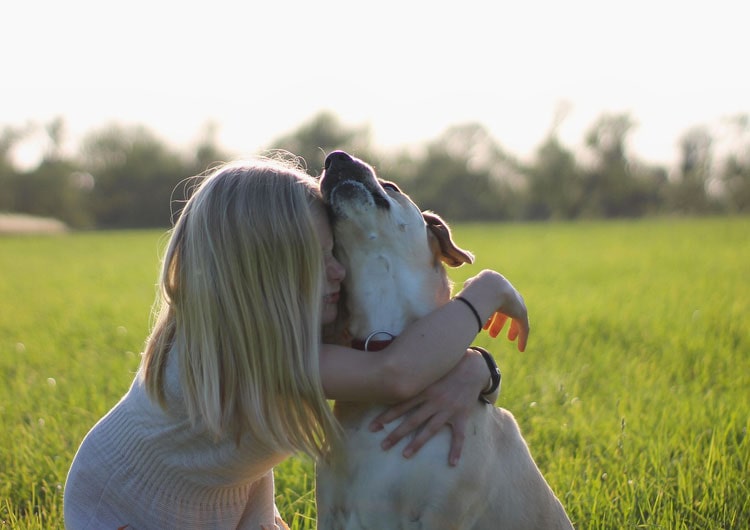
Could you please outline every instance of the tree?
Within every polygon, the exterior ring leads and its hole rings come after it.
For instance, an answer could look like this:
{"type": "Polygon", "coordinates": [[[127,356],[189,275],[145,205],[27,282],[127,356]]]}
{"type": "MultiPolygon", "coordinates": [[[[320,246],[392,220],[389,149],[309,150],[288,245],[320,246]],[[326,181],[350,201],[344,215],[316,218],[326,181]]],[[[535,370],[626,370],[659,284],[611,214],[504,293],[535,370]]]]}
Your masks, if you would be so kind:
{"type": "Polygon", "coordinates": [[[450,127],[436,140],[428,144],[425,157],[416,164],[414,178],[411,186],[414,190],[412,196],[421,207],[434,210],[450,220],[495,220],[511,218],[517,214],[517,192],[513,189],[520,177],[520,172],[515,161],[506,155],[482,125],[474,123],[450,127]]]}
{"type": "Polygon", "coordinates": [[[368,127],[352,128],[346,128],[332,112],[321,112],[290,134],[279,138],[271,143],[270,150],[278,149],[285,150],[301,158],[305,163],[309,173],[314,175],[322,172],[325,156],[330,152],[337,149],[346,150],[359,157],[371,161],[370,134],[368,127]]]}
{"type": "Polygon", "coordinates": [[[13,149],[19,144],[21,140],[27,136],[30,132],[30,128],[28,127],[5,126],[0,133],[0,167],[14,167],[12,156],[13,149]]]}
{"type": "Polygon", "coordinates": [[[16,187],[18,183],[18,172],[14,164],[12,157],[12,152],[17,143],[26,135],[25,131],[19,128],[11,126],[5,126],[0,133],[0,189],[2,189],[2,193],[0,193],[0,211],[18,211],[15,198],[16,194],[16,187]]]}
{"type": "Polygon", "coordinates": [[[62,118],[56,118],[44,127],[49,140],[49,144],[40,163],[33,169],[21,170],[15,167],[11,155],[12,149],[21,141],[37,130],[36,126],[28,125],[23,128],[6,127],[0,137],[0,185],[3,191],[0,195],[0,210],[5,210],[46,217],[54,217],[73,227],[84,228],[91,226],[91,220],[86,207],[86,197],[88,190],[80,177],[76,161],[65,157],[62,150],[64,136],[65,124],[62,118]]]}
{"type": "Polygon", "coordinates": [[[586,141],[594,156],[594,162],[591,168],[585,172],[583,189],[584,193],[582,213],[591,216],[618,217],[629,217],[642,215],[656,209],[659,203],[660,188],[665,177],[664,172],[653,168],[646,168],[629,159],[626,146],[628,134],[636,123],[628,114],[605,114],[598,119],[587,134],[586,141]]]}
{"type": "Polygon", "coordinates": [[[17,211],[40,216],[57,218],[73,228],[90,228],[93,224],[93,220],[88,204],[90,190],[89,181],[83,173],[79,171],[75,161],[60,157],[52,159],[45,157],[39,165],[32,170],[19,174],[16,189],[15,203],[17,211]]]}
{"type": "Polygon", "coordinates": [[[562,146],[555,134],[551,134],[543,144],[537,150],[534,162],[526,171],[528,181],[527,194],[526,217],[532,219],[571,219],[577,217],[579,213],[583,193],[581,171],[577,164],[574,154],[562,146]]]}
{"type": "Polygon", "coordinates": [[[66,127],[64,119],[61,117],[56,117],[49,123],[45,125],[45,131],[49,140],[48,146],[44,158],[49,161],[52,160],[58,160],[62,158],[62,153],[65,136],[65,131],[66,127]]]}
{"type": "Polygon", "coordinates": [[[728,152],[719,176],[720,181],[723,187],[729,210],[735,213],[745,213],[750,212],[750,115],[742,114],[730,118],[726,121],[729,128],[729,139],[728,152]]]}
{"type": "Polygon", "coordinates": [[[230,160],[232,156],[222,149],[217,142],[217,135],[218,127],[214,122],[209,122],[204,127],[200,138],[194,150],[192,155],[187,157],[188,175],[197,175],[202,174],[211,168],[219,164],[230,160]]]}
{"type": "Polygon", "coordinates": [[[713,139],[707,127],[699,126],[691,129],[682,136],[679,142],[680,156],[678,169],[674,179],[670,184],[666,192],[667,205],[670,210],[678,213],[691,214],[705,214],[711,210],[711,205],[707,192],[708,183],[711,176],[713,157],[712,147],[713,139]]]}
{"type": "Polygon", "coordinates": [[[189,176],[188,170],[178,154],[170,150],[148,130],[141,126],[125,127],[114,124],[91,133],[83,140],[81,157],[83,168],[94,177],[91,208],[98,227],[148,227],[169,226],[171,221],[170,210],[172,192],[179,182],[189,176]]]}

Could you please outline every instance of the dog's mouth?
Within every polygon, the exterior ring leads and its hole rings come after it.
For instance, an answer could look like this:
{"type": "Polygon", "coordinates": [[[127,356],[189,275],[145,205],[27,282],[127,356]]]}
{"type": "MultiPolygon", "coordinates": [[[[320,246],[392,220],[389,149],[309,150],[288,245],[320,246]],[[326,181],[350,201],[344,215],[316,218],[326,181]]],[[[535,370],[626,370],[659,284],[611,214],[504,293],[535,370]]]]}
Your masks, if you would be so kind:
{"type": "Polygon", "coordinates": [[[362,207],[374,207],[387,209],[391,206],[383,188],[377,181],[371,168],[366,164],[342,151],[336,151],[331,153],[326,157],[323,176],[321,178],[320,185],[324,200],[332,208],[334,215],[346,217],[345,206],[350,205],[356,205],[362,207]]]}

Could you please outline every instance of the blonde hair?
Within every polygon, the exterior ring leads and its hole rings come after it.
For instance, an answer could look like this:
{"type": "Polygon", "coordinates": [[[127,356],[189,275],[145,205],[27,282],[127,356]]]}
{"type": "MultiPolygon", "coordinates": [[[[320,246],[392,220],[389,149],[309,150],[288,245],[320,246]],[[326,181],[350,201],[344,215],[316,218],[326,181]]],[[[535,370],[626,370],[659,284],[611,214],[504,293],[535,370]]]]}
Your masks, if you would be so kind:
{"type": "Polygon", "coordinates": [[[324,274],[322,250],[313,223],[317,208],[322,208],[317,182],[299,169],[279,160],[260,159],[223,165],[204,178],[186,204],[175,225],[164,257],[160,280],[159,313],[144,353],[141,372],[150,396],[166,407],[165,370],[168,354],[173,345],[179,357],[180,383],[190,418],[218,437],[229,435],[240,441],[246,433],[277,451],[302,451],[316,458],[325,455],[339,431],[323,393],[318,364],[321,327],[320,313],[324,274]]]}

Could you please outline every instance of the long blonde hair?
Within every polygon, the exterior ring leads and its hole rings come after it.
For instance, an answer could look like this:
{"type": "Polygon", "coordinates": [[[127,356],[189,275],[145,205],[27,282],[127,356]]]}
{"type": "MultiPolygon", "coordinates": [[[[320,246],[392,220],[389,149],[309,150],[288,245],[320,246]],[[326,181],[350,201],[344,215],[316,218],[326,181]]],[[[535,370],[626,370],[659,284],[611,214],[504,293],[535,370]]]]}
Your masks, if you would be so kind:
{"type": "Polygon", "coordinates": [[[246,433],[275,451],[302,451],[314,457],[324,456],[338,433],[337,424],[325,399],[319,374],[320,316],[324,272],[322,250],[312,221],[321,202],[317,182],[299,169],[279,160],[260,159],[223,165],[204,178],[186,204],[172,232],[162,265],[158,316],[144,353],[141,372],[150,396],[165,406],[165,370],[168,353],[173,346],[179,357],[181,388],[191,420],[217,437],[232,435],[239,441],[246,433]]]}

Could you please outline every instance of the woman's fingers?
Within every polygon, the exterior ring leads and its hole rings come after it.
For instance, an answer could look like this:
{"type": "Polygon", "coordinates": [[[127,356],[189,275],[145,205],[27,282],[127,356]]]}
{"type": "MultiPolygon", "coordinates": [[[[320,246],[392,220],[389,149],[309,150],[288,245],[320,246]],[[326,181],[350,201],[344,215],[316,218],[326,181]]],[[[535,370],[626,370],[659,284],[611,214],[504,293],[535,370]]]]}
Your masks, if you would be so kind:
{"type": "Polygon", "coordinates": [[[493,338],[497,337],[500,332],[504,326],[506,321],[507,321],[508,317],[501,313],[495,312],[491,318],[491,322],[488,329],[489,334],[493,338]]]}
{"type": "MultiPolygon", "coordinates": [[[[420,428],[421,425],[430,420],[432,413],[427,407],[420,407],[412,402],[406,411],[413,410],[413,413],[405,419],[392,431],[391,431],[381,443],[381,447],[385,450],[389,449],[395,445],[406,436],[420,428]]],[[[396,418],[403,416],[403,414],[399,414],[396,418]]],[[[390,421],[383,421],[384,425],[390,421]]],[[[389,420],[386,416],[385,420],[389,420]]],[[[373,429],[371,423],[371,431],[373,429]]],[[[399,404],[398,408],[402,407],[399,404]]]]}
{"type": "Polygon", "coordinates": [[[462,453],[462,449],[464,444],[466,427],[466,421],[462,419],[454,421],[451,425],[452,432],[451,445],[449,456],[449,465],[453,466],[457,465],[462,453]]]}
{"type": "Polygon", "coordinates": [[[419,449],[448,423],[449,417],[444,413],[440,413],[432,416],[419,430],[413,439],[405,448],[402,455],[406,458],[413,456],[419,449]]]}
{"type": "Polygon", "coordinates": [[[517,339],[517,347],[520,352],[525,352],[528,336],[530,331],[528,321],[522,323],[516,320],[512,320],[509,331],[508,338],[512,341],[517,339]]]}
{"type": "Polygon", "coordinates": [[[382,430],[385,425],[401,417],[417,406],[422,400],[420,396],[417,396],[411,399],[389,407],[382,413],[372,420],[369,426],[369,430],[372,432],[376,432],[382,430]]]}
{"type": "MultiPolygon", "coordinates": [[[[518,340],[517,346],[520,352],[525,351],[530,329],[528,323],[528,319],[518,319],[512,318],[510,324],[508,331],[507,337],[511,342],[518,340]]],[[[484,327],[492,338],[496,338],[500,333],[510,317],[504,314],[498,312],[493,315],[487,322],[484,327]]]]}
{"type": "Polygon", "coordinates": [[[508,335],[507,336],[510,341],[514,341],[519,335],[520,333],[520,327],[518,321],[514,320],[512,320],[508,331],[508,335]]]}
{"type": "Polygon", "coordinates": [[[370,427],[370,431],[378,431],[382,429],[384,425],[401,417],[414,407],[415,404],[412,404],[412,399],[389,407],[385,411],[372,420],[370,427]]]}

